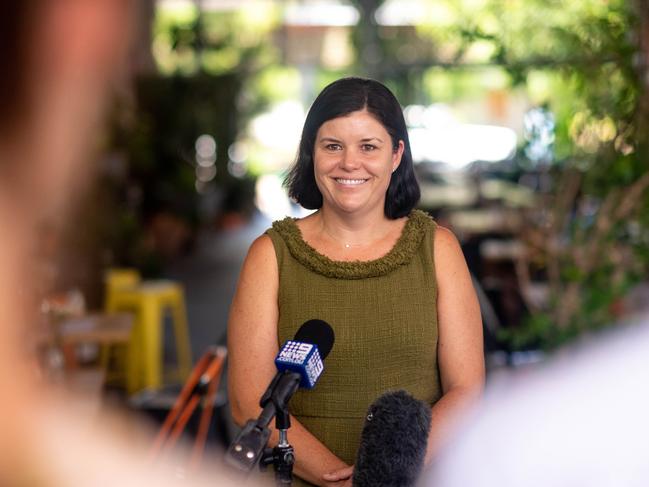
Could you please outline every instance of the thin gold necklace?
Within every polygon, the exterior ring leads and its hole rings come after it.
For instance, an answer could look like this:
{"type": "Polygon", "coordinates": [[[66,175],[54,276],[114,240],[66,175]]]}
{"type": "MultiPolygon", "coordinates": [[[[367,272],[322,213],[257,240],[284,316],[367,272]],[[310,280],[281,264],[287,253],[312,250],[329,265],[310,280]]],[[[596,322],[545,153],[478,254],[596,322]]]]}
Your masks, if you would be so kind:
{"type": "Polygon", "coordinates": [[[346,250],[365,247],[376,243],[386,238],[386,236],[390,234],[390,230],[384,235],[368,243],[354,243],[340,242],[338,238],[331,234],[323,224],[323,229],[330,239],[337,244],[342,246],[346,250]]]}

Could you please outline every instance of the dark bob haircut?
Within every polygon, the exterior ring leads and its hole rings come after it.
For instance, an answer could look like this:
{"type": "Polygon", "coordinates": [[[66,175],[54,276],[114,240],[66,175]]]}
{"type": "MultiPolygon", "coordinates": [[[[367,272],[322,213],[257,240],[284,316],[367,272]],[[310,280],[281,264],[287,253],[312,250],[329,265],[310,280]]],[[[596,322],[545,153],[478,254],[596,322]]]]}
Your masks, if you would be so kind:
{"type": "Polygon", "coordinates": [[[399,103],[390,90],[378,81],[355,77],[348,77],[336,81],[325,87],[315,100],[307,115],[302,132],[297,158],[285,180],[289,195],[306,209],[318,209],[322,207],[323,197],[315,182],[313,154],[316,136],[321,125],[327,121],[357,111],[366,110],[382,124],[391,137],[393,150],[397,150],[400,139],[404,144],[404,149],[400,164],[392,175],[386,194],[384,212],[386,217],[393,219],[408,215],[420,199],[420,189],[414,173],[413,163],[407,130],[402,110],[399,103]]]}

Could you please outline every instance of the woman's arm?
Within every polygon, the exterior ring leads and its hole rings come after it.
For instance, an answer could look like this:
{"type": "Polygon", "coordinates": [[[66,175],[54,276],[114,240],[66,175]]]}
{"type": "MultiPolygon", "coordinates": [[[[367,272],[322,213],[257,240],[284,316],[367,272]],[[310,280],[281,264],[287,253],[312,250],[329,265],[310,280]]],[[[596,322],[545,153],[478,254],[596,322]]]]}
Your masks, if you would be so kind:
{"type": "MultiPolygon", "coordinates": [[[[228,377],[228,392],[234,421],[241,426],[249,419],[257,418],[260,412],[259,401],[276,372],[274,360],[277,353],[278,295],[279,278],[275,253],[271,239],[265,235],[258,238],[252,245],[242,268],[237,289],[231,306],[228,327],[228,348],[229,354],[228,377]]],[[[323,479],[324,474],[347,466],[293,418],[291,418],[290,442],[295,450],[296,462],[294,470],[297,475],[316,485],[341,485],[341,483],[326,483],[323,479]]],[[[271,444],[278,443],[278,435],[272,424],[271,444]]]]}
{"type": "Polygon", "coordinates": [[[466,263],[457,239],[447,228],[437,226],[434,239],[434,258],[438,291],[437,305],[439,338],[437,351],[443,397],[432,407],[432,424],[426,455],[426,464],[430,463],[435,455],[445,443],[452,432],[455,418],[464,410],[478,400],[483,389],[485,376],[482,326],[480,308],[466,263]]]}

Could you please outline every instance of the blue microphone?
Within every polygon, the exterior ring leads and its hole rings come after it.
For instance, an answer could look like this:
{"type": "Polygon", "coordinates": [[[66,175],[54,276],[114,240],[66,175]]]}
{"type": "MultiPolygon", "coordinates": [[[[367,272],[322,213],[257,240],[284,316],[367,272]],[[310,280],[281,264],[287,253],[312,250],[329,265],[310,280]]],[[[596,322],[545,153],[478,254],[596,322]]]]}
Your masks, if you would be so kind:
{"type": "Polygon", "coordinates": [[[288,402],[300,386],[311,390],[324,370],[323,361],[332,349],[334,341],[334,332],[330,325],[321,320],[313,319],[304,323],[299,329],[293,339],[287,341],[276,356],[275,363],[278,371],[260,400],[261,412],[257,420],[249,420],[226,452],[226,462],[240,470],[249,471],[259,463],[270,435],[268,425],[274,416],[276,420],[276,426],[280,434],[280,447],[287,448],[291,456],[288,478],[292,467],[292,449],[286,441],[286,431],[290,424],[288,409],[288,402]]]}
{"type": "Polygon", "coordinates": [[[332,328],[322,320],[313,319],[304,323],[297,332],[293,340],[287,340],[274,360],[279,373],[292,372],[300,375],[299,387],[308,389],[312,389],[324,370],[323,361],[331,350],[334,340],[334,334],[332,328]]]}

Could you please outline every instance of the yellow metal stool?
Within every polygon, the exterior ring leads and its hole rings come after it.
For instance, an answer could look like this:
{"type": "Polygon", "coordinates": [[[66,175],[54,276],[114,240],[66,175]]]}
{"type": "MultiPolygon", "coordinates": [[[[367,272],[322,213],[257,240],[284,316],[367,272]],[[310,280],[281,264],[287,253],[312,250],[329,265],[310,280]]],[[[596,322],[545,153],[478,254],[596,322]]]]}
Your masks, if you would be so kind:
{"type": "Polygon", "coordinates": [[[138,274],[129,274],[123,270],[116,270],[108,273],[107,277],[106,310],[110,312],[127,311],[135,311],[136,321],[128,351],[126,366],[126,386],[129,394],[144,388],[157,388],[163,385],[163,321],[166,309],[171,311],[176,349],[177,361],[177,379],[183,382],[189,373],[192,363],[183,287],[174,281],[141,281],[138,274]]]}
{"type": "MultiPolygon", "coordinates": [[[[126,382],[125,376],[127,372],[127,362],[129,353],[132,348],[130,344],[134,342],[133,336],[136,332],[134,327],[131,333],[131,337],[126,347],[103,345],[101,348],[100,358],[101,368],[107,372],[107,380],[110,382],[116,380],[124,385],[126,382]]],[[[108,313],[113,307],[108,304],[114,302],[113,295],[121,290],[132,289],[139,285],[141,281],[141,276],[138,270],[131,268],[109,268],[104,275],[105,289],[104,309],[108,313]]],[[[127,310],[135,315],[136,310],[127,310]]]]}
{"type": "Polygon", "coordinates": [[[112,301],[112,296],[113,294],[125,289],[131,289],[139,285],[142,279],[138,270],[130,268],[111,268],[105,273],[106,297],[106,303],[112,301]]]}

